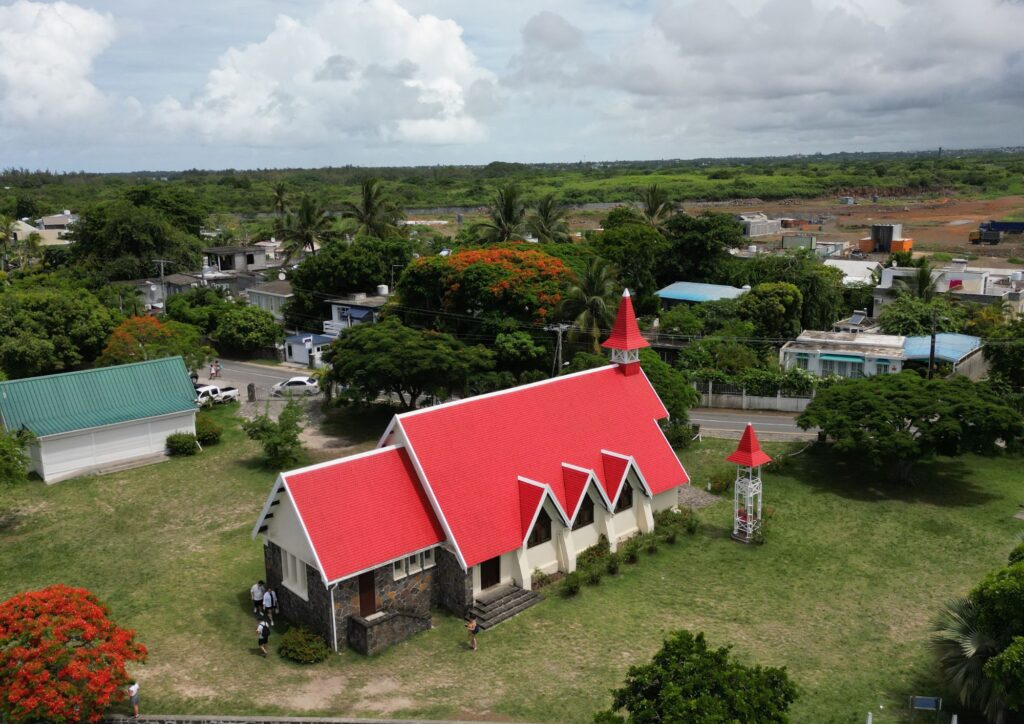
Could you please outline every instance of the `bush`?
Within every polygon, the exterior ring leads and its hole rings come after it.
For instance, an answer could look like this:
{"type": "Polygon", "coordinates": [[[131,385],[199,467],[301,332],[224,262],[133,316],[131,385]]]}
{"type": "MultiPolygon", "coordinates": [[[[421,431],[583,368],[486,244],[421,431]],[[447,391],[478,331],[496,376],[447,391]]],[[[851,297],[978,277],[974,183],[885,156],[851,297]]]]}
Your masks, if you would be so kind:
{"type": "Polygon", "coordinates": [[[584,579],[588,585],[598,585],[601,581],[603,573],[602,568],[597,566],[593,566],[584,570],[584,579]]]}
{"type": "Polygon", "coordinates": [[[677,537],[677,530],[670,528],[662,534],[662,540],[667,544],[672,545],[676,543],[677,537]]]}
{"type": "Polygon", "coordinates": [[[322,639],[307,628],[303,627],[293,627],[282,635],[279,650],[281,656],[295,662],[303,664],[312,664],[321,662],[328,658],[330,650],[322,639]]]}
{"type": "Polygon", "coordinates": [[[1012,565],[1021,561],[1024,560],[1024,542],[1020,542],[1010,553],[1008,559],[1008,564],[1012,565]]]}
{"type": "Polygon", "coordinates": [[[718,473],[711,478],[708,489],[712,494],[719,495],[729,491],[734,481],[733,475],[728,473],[718,473]]]}
{"type": "Polygon", "coordinates": [[[609,542],[605,536],[601,533],[597,543],[578,554],[577,559],[577,566],[580,568],[587,568],[607,557],[610,553],[610,546],[609,542]]]}
{"type": "Polygon", "coordinates": [[[195,455],[198,451],[197,440],[196,435],[189,433],[173,433],[167,437],[166,441],[167,451],[170,456],[188,456],[195,455]]]}
{"type": "Polygon", "coordinates": [[[620,556],[616,553],[611,553],[606,560],[606,572],[610,575],[616,575],[620,572],[621,561],[620,556]]]}
{"type": "Polygon", "coordinates": [[[541,588],[549,584],[551,580],[551,576],[538,568],[532,573],[532,588],[534,589],[541,588]]]}
{"type": "Polygon", "coordinates": [[[775,458],[764,466],[764,471],[771,473],[784,473],[791,465],[791,461],[789,456],[783,455],[775,458]]]}
{"type": "Polygon", "coordinates": [[[578,594],[581,588],[581,575],[579,571],[575,571],[566,575],[563,580],[560,592],[562,596],[567,598],[572,597],[578,594]]]}
{"type": "Polygon", "coordinates": [[[300,435],[303,428],[302,421],[303,413],[302,406],[295,400],[289,400],[285,407],[281,410],[276,421],[270,419],[266,413],[251,420],[244,420],[241,425],[249,438],[260,442],[263,448],[263,461],[265,466],[274,470],[281,470],[297,462],[302,446],[300,435]]]}
{"type": "Polygon", "coordinates": [[[659,546],[658,539],[653,535],[651,535],[646,539],[644,547],[648,554],[653,554],[657,553],[659,546]]]}
{"type": "Polygon", "coordinates": [[[639,560],[639,546],[636,540],[632,541],[624,547],[623,554],[626,562],[630,564],[636,564],[639,560]]]}
{"type": "Polygon", "coordinates": [[[671,447],[678,449],[685,448],[690,445],[697,433],[700,427],[688,424],[669,424],[661,427],[671,447]]]}
{"type": "Polygon", "coordinates": [[[196,438],[202,446],[216,445],[219,442],[224,429],[205,414],[198,414],[196,421],[196,438]]]}

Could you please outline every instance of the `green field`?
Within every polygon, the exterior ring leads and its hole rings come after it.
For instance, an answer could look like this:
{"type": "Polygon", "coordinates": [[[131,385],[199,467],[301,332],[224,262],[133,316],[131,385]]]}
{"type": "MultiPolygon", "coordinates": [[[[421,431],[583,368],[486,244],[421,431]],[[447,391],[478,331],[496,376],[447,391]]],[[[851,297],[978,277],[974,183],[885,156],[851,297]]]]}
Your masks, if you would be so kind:
{"type": "MultiPolygon", "coordinates": [[[[907,695],[937,693],[925,644],[929,622],[942,602],[969,589],[985,572],[1001,564],[1024,524],[1012,518],[1022,500],[1018,458],[942,459],[919,468],[915,488],[894,490],[879,482],[876,474],[809,451],[797,456],[785,473],[765,475],[766,503],[775,508],[765,547],[746,548],[729,540],[730,503],[723,500],[700,511],[701,531],[653,554],[569,601],[555,595],[482,636],[479,653],[467,651],[460,621],[438,611],[433,629],[371,659],[346,652],[310,669],[256,656],[254,622],[247,603],[247,587],[263,573],[260,545],[248,536],[273,477],[258,467],[255,450],[222,408],[215,413],[229,423],[224,442],[197,457],[48,487],[36,482],[0,491],[0,596],[57,582],[86,586],[110,604],[116,621],[135,629],[150,651],[148,664],[138,668],[144,713],[267,713],[568,721],[585,721],[610,702],[609,690],[621,681],[628,665],[648,660],[667,631],[682,627],[704,631],[713,645],[732,644],[738,660],[787,666],[801,693],[792,713],[795,722],[859,722],[870,709],[878,722],[899,721],[907,695]]],[[[721,460],[733,444],[709,440],[681,454],[696,485],[729,468],[721,460]]],[[[772,454],[793,447],[768,444],[772,454]]]]}

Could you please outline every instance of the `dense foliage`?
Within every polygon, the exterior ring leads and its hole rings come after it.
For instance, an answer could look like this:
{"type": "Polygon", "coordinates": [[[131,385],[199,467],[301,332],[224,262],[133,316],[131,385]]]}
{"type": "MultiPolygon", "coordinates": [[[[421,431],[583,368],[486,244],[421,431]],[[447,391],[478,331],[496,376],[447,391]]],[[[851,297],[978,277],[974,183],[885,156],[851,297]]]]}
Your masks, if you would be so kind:
{"type": "Polygon", "coordinates": [[[832,440],[837,451],[871,461],[907,483],[915,461],[937,454],[954,456],[969,452],[992,454],[998,452],[1000,440],[1012,442],[1024,433],[1021,416],[1011,408],[986,384],[972,382],[964,377],[926,380],[910,370],[899,374],[881,375],[855,380],[846,380],[819,392],[797,419],[797,424],[804,429],[817,426],[832,440]]]}
{"type": "Polygon", "coordinates": [[[242,422],[242,426],[249,438],[259,442],[263,449],[263,464],[271,470],[283,470],[297,462],[302,446],[300,435],[303,428],[302,423],[303,412],[301,404],[295,400],[289,400],[275,420],[266,413],[242,422]]]}
{"type": "Polygon", "coordinates": [[[170,434],[166,439],[166,445],[167,453],[171,456],[177,457],[186,456],[193,456],[199,452],[197,445],[197,438],[195,434],[178,432],[170,434]]]}
{"type": "Polygon", "coordinates": [[[312,664],[322,662],[328,658],[330,651],[322,638],[305,627],[298,626],[291,628],[283,634],[277,651],[282,657],[301,664],[312,664]]]}
{"type": "Polygon", "coordinates": [[[166,303],[166,314],[170,319],[192,325],[207,334],[215,329],[223,312],[230,307],[230,303],[226,298],[224,290],[214,287],[200,287],[182,292],[169,297],[166,303]]]}
{"type": "Polygon", "coordinates": [[[0,718],[11,724],[46,722],[65,724],[100,721],[107,708],[124,696],[123,687],[130,681],[125,668],[128,662],[144,661],[146,648],[136,641],[134,631],[119,628],[109,618],[109,609],[86,589],[55,585],[40,590],[18,594],[0,604],[0,718]]]}
{"type": "Polygon", "coordinates": [[[249,305],[232,305],[223,311],[211,336],[227,349],[243,353],[250,353],[262,348],[273,347],[284,338],[283,331],[272,313],[258,307],[249,305]]]}
{"type": "Polygon", "coordinates": [[[28,468],[30,460],[26,450],[33,439],[32,435],[26,431],[9,431],[0,429],[0,486],[9,485],[27,480],[28,468]]]}
{"type": "Polygon", "coordinates": [[[181,355],[189,369],[196,370],[200,368],[216,354],[212,348],[202,343],[199,332],[194,326],[173,321],[162,322],[153,316],[130,317],[117,326],[112,333],[103,352],[97,360],[97,366],[112,366],[181,355]]]}
{"type": "Polygon", "coordinates": [[[984,349],[984,355],[990,366],[990,374],[1015,391],[1021,391],[1024,387],[1024,317],[1018,317],[1004,326],[994,331],[984,349]]]}
{"type": "Polygon", "coordinates": [[[655,724],[659,722],[687,722],[693,724],[719,724],[725,722],[757,722],[765,724],[789,722],[788,709],[798,695],[784,668],[743,665],[731,659],[729,647],[710,649],[702,632],[695,636],[687,631],[678,631],[671,634],[649,664],[630,667],[623,687],[615,691],[612,709],[598,714],[594,721],[599,723],[628,722],[639,724],[655,724]],[[628,717],[616,714],[622,710],[628,711],[628,717]]]}
{"type": "Polygon", "coordinates": [[[929,335],[933,332],[962,332],[968,316],[968,309],[945,298],[937,297],[930,300],[908,294],[900,294],[897,298],[885,305],[879,316],[879,322],[882,332],[886,334],[914,336],[929,335]]]}

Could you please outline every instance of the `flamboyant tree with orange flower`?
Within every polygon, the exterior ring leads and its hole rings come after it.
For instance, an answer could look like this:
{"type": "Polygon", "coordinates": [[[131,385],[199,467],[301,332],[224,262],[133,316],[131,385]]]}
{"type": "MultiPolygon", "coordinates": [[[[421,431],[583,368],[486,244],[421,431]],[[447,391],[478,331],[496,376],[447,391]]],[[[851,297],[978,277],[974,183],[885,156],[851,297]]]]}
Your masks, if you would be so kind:
{"type": "Polygon", "coordinates": [[[0,604],[0,720],[10,724],[37,722],[71,723],[99,721],[110,705],[124,697],[124,688],[129,680],[125,663],[145,661],[145,646],[135,641],[135,631],[120,628],[109,619],[109,609],[87,590],[55,584],[41,590],[17,594],[0,604]]]}
{"type": "Polygon", "coordinates": [[[436,311],[476,318],[509,318],[528,323],[545,321],[561,299],[573,276],[572,272],[560,259],[522,244],[459,251],[446,257],[438,256],[421,258],[408,267],[399,284],[402,306],[412,310],[436,311]]]}
{"type": "Polygon", "coordinates": [[[198,329],[188,324],[173,321],[163,322],[152,316],[134,316],[125,320],[114,329],[102,354],[96,362],[101,366],[124,364],[181,355],[190,369],[198,369],[215,355],[215,351],[203,343],[198,329]]]}

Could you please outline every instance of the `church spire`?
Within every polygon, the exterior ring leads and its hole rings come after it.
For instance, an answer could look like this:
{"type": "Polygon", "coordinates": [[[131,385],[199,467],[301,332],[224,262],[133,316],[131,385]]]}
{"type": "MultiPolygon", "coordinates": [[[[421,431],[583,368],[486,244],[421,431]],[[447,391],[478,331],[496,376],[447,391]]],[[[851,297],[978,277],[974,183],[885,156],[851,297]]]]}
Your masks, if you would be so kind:
{"type": "Polygon", "coordinates": [[[616,319],[608,339],[603,342],[602,346],[611,351],[611,361],[619,364],[623,374],[630,375],[636,374],[639,370],[639,350],[650,346],[646,339],[641,335],[636,319],[629,290],[625,289],[618,309],[616,319]]]}

